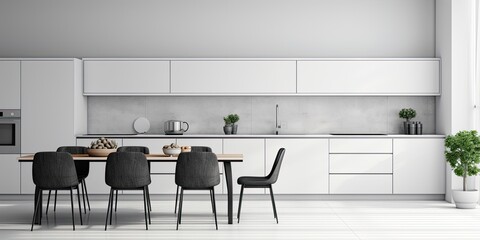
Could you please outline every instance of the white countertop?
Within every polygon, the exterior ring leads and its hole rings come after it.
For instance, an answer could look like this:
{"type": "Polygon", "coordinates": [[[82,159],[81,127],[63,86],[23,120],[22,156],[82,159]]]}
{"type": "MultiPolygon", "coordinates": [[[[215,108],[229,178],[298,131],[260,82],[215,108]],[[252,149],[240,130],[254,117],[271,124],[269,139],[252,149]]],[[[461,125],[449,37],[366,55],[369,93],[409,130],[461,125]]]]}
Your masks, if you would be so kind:
{"type": "Polygon", "coordinates": [[[283,134],[279,135],[269,134],[230,135],[216,134],[192,134],[176,135],[154,134],[79,134],[76,138],[97,138],[101,137],[116,138],[445,138],[445,135],[430,134],[422,135],[389,134],[383,135],[343,135],[321,134],[283,134]]]}

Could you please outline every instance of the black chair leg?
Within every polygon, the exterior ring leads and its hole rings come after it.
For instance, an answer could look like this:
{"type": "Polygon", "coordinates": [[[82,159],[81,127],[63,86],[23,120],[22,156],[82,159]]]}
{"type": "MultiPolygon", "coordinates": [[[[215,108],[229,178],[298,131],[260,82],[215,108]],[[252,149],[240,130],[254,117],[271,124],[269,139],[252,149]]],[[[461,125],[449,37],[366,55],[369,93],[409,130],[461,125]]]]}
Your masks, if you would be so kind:
{"type": "Polygon", "coordinates": [[[82,191],[83,204],[84,210],[85,215],[86,213],[86,205],[85,194],[83,181],[84,180],[80,181],[80,185],[77,187],[80,187],[81,185],[82,191]]]}
{"type": "Polygon", "coordinates": [[[57,190],[55,190],[55,194],[54,207],[54,212],[56,212],[56,208],[57,198],[57,190]]]}
{"type": "Polygon", "coordinates": [[[118,196],[118,190],[116,190],[115,205],[115,213],[117,210],[118,196]]]}
{"type": "MultiPolygon", "coordinates": [[[[113,212],[114,196],[112,191],[112,197],[110,208],[110,225],[112,225],[112,218],[113,212]]],[[[113,190],[113,191],[117,191],[118,194],[118,190],[113,190]]]]}
{"type": "Polygon", "coordinates": [[[83,225],[82,211],[80,197],[80,190],[79,192],[80,185],[77,185],[77,197],[79,208],[79,212],[81,225],[83,225]]]}
{"type": "Polygon", "coordinates": [[[49,190],[47,203],[46,210],[46,214],[48,214],[49,205],[51,193],[51,190],[49,190]]]}
{"type": "Polygon", "coordinates": [[[89,212],[91,210],[90,207],[88,193],[85,179],[84,178],[83,183],[85,191],[85,193],[87,201],[88,208],[89,212]]]}
{"type": "Polygon", "coordinates": [[[73,231],[75,231],[74,213],[73,195],[73,191],[71,187],[70,190],[71,203],[72,219],[73,231]]]}
{"type": "Polygon", "coordinates": [[[105,232],[107,229],[107,225],[110,211],[112,199],[112,191],[114,190],[110,189],[109,197],[108,202],[107,212],[106,216],[105,225],[105,232]]]}
{"type": "Polygon", "coordinates": [[[176,195],[175,202],[175,208],[174,213],[177,213],[177,208],[178,198],[179,186],[177,185],[176,195]]]}
{"type": "Polygon", "coordinates": [[[216,230],[218,230],[217,218],[216,209],[215,196],[214,189],[213,186],[211,190],[210,190],[212,198],[212,209],[214,213],[215,222],[216,230]]]}
{"type": "Polygon", "coordinates": [[[146,186],[146,192],[148,207],[149,207],[149,211],[152,211],[151,204],[150,196],[149,192],[149,188],[150,187],[146,186]]]}
{"type": "Polygon", "coordinates": [[[178,212],[177,217],[177,225],[176,230],[178,230],[179,224],[181,224],[182,209],[183,201],[183,190],[184,192],[183,187],[180,192],[180,200],[178,212]]]}
{"type": "Polygon", "coordinates": [[[31,231],[33,231],[34,222],[37,215],[37,212],[40,204],[40,200],[42,196],[42,190],[39,190],[37,189],[35,190],[39,192],[38,196],[36,200],[37,200],[37,203],[35,205],[33,217],[31,227],[31,231]]]}
{"type": "Polygon", "coordinates": [[[147,205],[146,191],[146,187],[143,188],[143,192],[144,208],[145,220],[146,230],[148,230],[147,212],[148,211],[150,210],[146,209],[149,207],[147,207],[148,203],[147,205]]]}
{"type": "Polygon", "coordinates": [[[238,209],[237,218],[238,219],[237,223],[239,223],[240,219],[241,208],[243,196],[244,186],[243,184],[241,187],[241,190],[239,200],[239,205],[238,209]]]}
{"type": "Polygon", "coordinates": [[[274,216],[276,220],[276,221],[278,225],[278,217],[277,213],[276,208],[274,197],[273,190],[272,191],[272,187],[271,185],[269,186],[271,199],[273,208],[274,216]]]}
{"type": "Polygon", "coordinates": [[[214,198],[212,194],[212,191],[210,191],[210,196],[212,208],[212,213],[216,213],[214,211],[213,200],[214,198]]]}

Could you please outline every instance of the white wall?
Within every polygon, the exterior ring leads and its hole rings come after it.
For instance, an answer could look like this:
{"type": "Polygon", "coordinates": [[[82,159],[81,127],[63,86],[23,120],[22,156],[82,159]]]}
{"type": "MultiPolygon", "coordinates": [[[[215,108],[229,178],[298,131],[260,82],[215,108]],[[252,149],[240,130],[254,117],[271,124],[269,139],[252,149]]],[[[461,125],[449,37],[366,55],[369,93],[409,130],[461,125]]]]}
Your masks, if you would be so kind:
{"type": "MultiPolygon", "coordinates": [[[[442,57],[442,96],[437,98],[437,133],[448,134],[454,134],[462,130],[469,130],[474,129],[474,111],[473,107],[474,103],[474,65],[475,61],[474,56],[475,52],[474,43],[475,38],[474,33],[474,19],[475,0],[437,0],[436,49],[437,57],[442,57]]],[[[446,191],[446,197],[447,201],[451,201],[451,189],[459,189],[462,185],[462,180],[451,173],[451,168],[447,166],[446,191]]],[[[469,186],[473,187],[473,178],[469,186]]]]}
{"type": "Polygon", "coordinates": [[[0,57],[433,57],[435,53],[435,0],[201,0],[81,0],[2,0],[0,4],[0,57]]]}

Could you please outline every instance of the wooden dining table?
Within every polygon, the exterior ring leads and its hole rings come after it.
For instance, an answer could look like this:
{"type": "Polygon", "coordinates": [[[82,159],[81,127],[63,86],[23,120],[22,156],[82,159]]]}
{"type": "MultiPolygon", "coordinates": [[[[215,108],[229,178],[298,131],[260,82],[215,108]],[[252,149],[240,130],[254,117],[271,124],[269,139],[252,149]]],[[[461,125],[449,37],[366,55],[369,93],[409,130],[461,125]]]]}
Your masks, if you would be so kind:
{"type": "MultiPolygon", "coordinates": [[[[232,173],[231,162],[243,162],[243,154],[216,154],[217,158],[219,162],[223,163],[224,167],[224,172],[226,181],[227,189],[227,200],[228,224],[233,224],[233,204],[232,173]]],[[[152,162],[177,162],[177,156],[168,156],[161,154],[146,154],[147,161],[152,162]]],[[[102,157],[90,156],[87,154],[72,154],[74,161],[99,162],[106,162],[107,157],[102,157]]],[[[41,224],[42,212],[42,202],[40,202],[38,210],[36,215],[35,224],[41,224]]],[[[26,155],[18,158],[18,162],[33,162],[34,155],[26,155]]],[[[35,190],[35,196],[34,207],[35,205],[40,191],[35,190]]],[[[42,198],[39,199],[42,201],[42,198]]]]}

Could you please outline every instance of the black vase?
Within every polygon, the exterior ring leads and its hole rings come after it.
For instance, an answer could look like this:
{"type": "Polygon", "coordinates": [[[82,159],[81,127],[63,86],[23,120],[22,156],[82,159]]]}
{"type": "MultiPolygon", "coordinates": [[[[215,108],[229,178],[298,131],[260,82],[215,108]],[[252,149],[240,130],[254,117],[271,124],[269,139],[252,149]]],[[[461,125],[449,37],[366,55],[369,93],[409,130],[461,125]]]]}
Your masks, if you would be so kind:
{"type": "Polygon", "coordinates": [[[232,134],[232,126],[230,125],[226,125],[228,126],[224,126],[223,129],[225,134],[228,135],[232,134]]]}
{"type": "Polygon", "coordinates": [[[239,125],[234,124],[232,127],[232,134],[237,134],[238,126],[239,125]]]}

